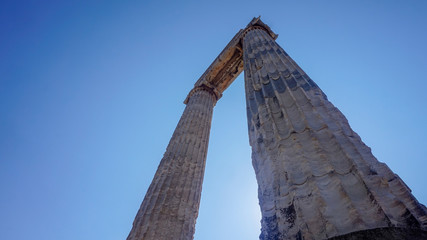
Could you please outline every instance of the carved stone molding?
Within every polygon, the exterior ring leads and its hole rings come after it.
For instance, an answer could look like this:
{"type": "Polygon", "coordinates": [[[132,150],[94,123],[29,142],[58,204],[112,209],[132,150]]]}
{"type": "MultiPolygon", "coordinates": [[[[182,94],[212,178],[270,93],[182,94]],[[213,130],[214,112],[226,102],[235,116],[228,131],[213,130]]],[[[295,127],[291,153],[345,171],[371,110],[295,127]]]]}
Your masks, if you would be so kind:
{"type": "Polygon", "coordinates": [[[190,101],[189,100],[196,92],[201,91],[206,91],[210,93],[214,98],[214,99],[215,104],[216,102],[222,95],[221,93],[216,90],[217,89],[209,86],[203,85],[195,87],[189,92],[189,93],[186,98],[184,102],[184,104],[186,104],[190,101]]]}

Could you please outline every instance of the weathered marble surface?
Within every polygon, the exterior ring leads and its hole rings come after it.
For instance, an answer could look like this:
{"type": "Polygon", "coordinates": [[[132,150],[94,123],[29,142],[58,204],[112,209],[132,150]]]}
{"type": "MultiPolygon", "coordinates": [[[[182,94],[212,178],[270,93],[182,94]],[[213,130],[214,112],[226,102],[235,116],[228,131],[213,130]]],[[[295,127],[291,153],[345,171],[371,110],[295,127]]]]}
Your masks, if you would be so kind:
{"type": "Polygon", "coordinates": [[[254,28],[246,33],[243,43],[245,82],[250,143],[252,147],[252,156],[259,187],[259,198],[262,214],[262,231],[259,239],[324,239],[366,229],[383,228],[392,226],[406,228],[427,229],[427,216],[425,207],[418,203],[402,180],[383,163],[377,161],[370,150],[350,127],[348,122],[341,112],[328,101],[326,96],[319,88],[270,36],[267,32],[260,28],[254,28]]]}
{"type": "Polygon", "coordinates": [[[213,108],[216,101],[216,97],[209,89],[203,88],[196,88],[191,92],[188,103],[171,139],[166,151],[143,201],[134,221],[132,229],[127,240],[161,240],[184,239],[192,239],[195,231],[195,224],[198,213],[207,152],[212,114],[213,108]]]}
{"type": "Polygon", "coordinates": [[[389,240],[393,239],[406,240],[427,240],[427,231],[423,231],[419,229],[405,228],[387,227],[389,228],[379,228],[354,232],[347,234],[335,237],[330,238],[327,240],[389,240]]]}

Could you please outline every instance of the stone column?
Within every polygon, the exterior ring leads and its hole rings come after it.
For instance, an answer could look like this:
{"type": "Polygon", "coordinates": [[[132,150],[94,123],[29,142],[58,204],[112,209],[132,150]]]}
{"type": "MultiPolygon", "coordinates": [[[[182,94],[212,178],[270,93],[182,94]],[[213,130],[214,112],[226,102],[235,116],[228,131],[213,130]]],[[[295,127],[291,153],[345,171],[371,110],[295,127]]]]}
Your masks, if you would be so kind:
{"type": "Polygon", "coordinates": [[[193,239],[200,201],[210,130],[213,108],[216,102],[217,98],[213,91],[205,87],[197,87],[191,91],[189,95],[187,105],[170,141],[168,146],[134,221],[132,229],[126,240],[188,240],[193,239]]]}
{"type": "Polygon", "coordinates": [[[415,199],[404,182],[383,163],[377,161],[370,150],[350,127],[348,121],[339,110],[330,103],[324,93],[265,31],[257,26],[247,31],[243,39],[245,84],[250,143],[252,147],[252,159],[259,187],[259,200],[262,214],[260,239],[327,239],[333,237],[337,239],[396,239],[407,239],[410,234],[412,239],[425,239],[426,235],[427,219],[426,208],[415,199]]]}

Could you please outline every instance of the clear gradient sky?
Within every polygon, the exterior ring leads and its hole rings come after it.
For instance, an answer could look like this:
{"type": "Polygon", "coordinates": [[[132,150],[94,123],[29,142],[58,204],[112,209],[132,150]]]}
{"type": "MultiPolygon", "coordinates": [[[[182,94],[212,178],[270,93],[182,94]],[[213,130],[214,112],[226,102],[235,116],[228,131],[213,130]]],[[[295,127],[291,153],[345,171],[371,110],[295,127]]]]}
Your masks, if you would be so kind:
{"type": "MultiPolygon", "coordinates": [[[[185,106],[183,101],[195,82],[239,29],[244,28],[251,19],[259,15],[279,36],[277,41],[320,87],[348,119],[353,129],[358,133],[380,161],[384,162],[406,182],[420,202],[427,204],[427,126],[427,1],[208,1],[6,1],[0,2],[0,239],[15,240],[27,239],[42,240],[114,240],[125,239],[130,230],[132,222],[185,106]]],[[[215,106],[201,205],[196,228],[195,240],[257,239],[260,231],[260,217],[255,176],[252,168],[248,138],[242,73],[215,106]]]]}

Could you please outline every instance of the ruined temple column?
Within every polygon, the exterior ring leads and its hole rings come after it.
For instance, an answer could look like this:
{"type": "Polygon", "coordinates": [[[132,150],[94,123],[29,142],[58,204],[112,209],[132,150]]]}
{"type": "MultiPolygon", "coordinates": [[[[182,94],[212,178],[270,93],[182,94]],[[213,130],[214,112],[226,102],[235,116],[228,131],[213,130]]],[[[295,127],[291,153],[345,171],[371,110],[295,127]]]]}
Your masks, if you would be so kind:
{"type": "Polygon", "coordinates": [[[319,88],[285,52],[263,28],[254,26],[246,30],[243,40],[245,83],[250,143],[252,147],[252,159],[259,187],[259,200],[262,214],[260,239],[325,239],[337,237],[333,239],[426,239],[427,218],[426,208],[416,200],[402,180],[383,163],[378,161],[356,133],[351,129],[347,120],[340,111],[329,102],[326,96],[319,88]]]}
{"type": "Polygon", "coordinates": [[[127,240],[189,240],[193,239],[200,201],[209,137],[213,108],[217,100],[217,96],[214,91],[206,87],[202,86],[193,89],[188,96],[186,101],[187,105],[170,141],[168,146],[134,221],[132,229],[127,240]]]}

